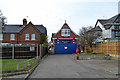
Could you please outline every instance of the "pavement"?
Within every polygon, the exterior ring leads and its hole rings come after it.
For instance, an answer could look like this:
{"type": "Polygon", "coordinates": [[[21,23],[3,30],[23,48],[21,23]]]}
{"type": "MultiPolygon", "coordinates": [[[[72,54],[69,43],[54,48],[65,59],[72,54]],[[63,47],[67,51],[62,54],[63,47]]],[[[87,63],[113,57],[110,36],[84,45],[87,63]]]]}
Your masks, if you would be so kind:
{"type": "Polygon", "coordinates": [[[114,75],[119,75],[120,73],[118,72],[118,62],[120,64],[120,61],[118,61],[119,60],[111,57],[106,57],[105,55],[80,55],[80,57],[79,58],[82,57],[83,58],[83,60],[79,60],[80,64],[84,63],[84,65],[88,66],[96,69],[101,69],[105,71],[114,74],[114,75]],[[86,59],[86,58],[92,58],[90,60],[89,59],[86,59]],[[85,59],[84,58],[85,58],[85,59]],[[94,59],[93,59],[94,58],[94,59]],[[86,59],[86,60],[85,59],[86,59]],[[112,60],[111,59],[112,59],[112,60]]]}
{"type": "Polygon", "coordinates": [[[28,78],[28,80],[32,78],[118,78],[117,74],[116,76],[118,69],[118,61],[116,60],[78,60],[74,60],[74,55],[50,55],[42,61],[34,71],[28,78]]]}

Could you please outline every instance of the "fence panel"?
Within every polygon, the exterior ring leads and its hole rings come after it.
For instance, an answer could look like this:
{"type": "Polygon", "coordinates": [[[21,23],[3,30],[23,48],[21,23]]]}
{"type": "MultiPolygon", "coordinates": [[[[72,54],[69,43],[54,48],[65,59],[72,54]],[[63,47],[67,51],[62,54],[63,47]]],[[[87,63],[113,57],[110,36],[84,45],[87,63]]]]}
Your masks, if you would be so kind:
{"type": "Polygon", "coordinates": [[[21,45],[22,46],[2,46],[1,49],[2,47],[2,52],[0,52],[1,55],[2,53],[2,56],[0,58],[32,58],[38,56],[40,56],[40,51],[41,53],[41,58],[45,55],[47,54],[47,47],[41,46],[41,50],[39,45],[35,46],[31,46],[21,45]],[[14,47],[14,49],[12,48],[14,47]]]}
{"type": "MultiPolygon", "coordinates": [[[[115,55],[120,55],[120,41],[112,41],[110,42],[105,42],[93,44],[93,52],[96,53],[103,53],[107,55],[108,54],[113,55],[117,56],[115,55]]],[[[85,49],[86,52],[91,50],[89,46],[87,45],[86,44],[85,49]]]]}

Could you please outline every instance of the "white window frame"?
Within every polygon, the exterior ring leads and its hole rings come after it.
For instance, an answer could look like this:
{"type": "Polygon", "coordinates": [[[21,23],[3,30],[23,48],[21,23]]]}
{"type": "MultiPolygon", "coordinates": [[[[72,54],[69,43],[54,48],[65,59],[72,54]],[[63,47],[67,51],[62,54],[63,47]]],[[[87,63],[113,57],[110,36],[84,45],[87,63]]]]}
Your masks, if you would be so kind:
{"type": "Polygon", "coordinates": [[[0,34],[0,40],[3,40],[3,34],[0,34]]]}
{"type": "Polygon", "coordinates": [[[70,36],[70,29],[62,29],[61,32],[61,36],[67,37],[70,36]]]}
{"type": "Polygon", "coordinates": [[[29,34],[27,34],[29,33],[25,34],[25,40],[29,40],[29,34]]]}
{"type": "Polygon", "coordinates": [[[35,33],[33,34],[31,34],[31,40],[35,40],[35,33]]]}
{"type": "Polygon", "coordinates": [[[15,34],[10,34],[10,40],[15,40],[15,34]]]}

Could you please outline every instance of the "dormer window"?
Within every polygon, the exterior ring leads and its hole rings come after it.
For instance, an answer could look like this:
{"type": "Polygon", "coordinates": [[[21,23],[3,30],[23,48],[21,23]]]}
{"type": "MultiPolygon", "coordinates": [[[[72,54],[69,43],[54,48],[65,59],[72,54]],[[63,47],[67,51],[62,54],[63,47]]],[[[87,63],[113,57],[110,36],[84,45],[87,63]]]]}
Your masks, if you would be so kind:
{"type": "Polygon", "coordinates": [[[61,32],[61,36],[67,37],[70,36],[70,29],[62,29],[61,32]]]}

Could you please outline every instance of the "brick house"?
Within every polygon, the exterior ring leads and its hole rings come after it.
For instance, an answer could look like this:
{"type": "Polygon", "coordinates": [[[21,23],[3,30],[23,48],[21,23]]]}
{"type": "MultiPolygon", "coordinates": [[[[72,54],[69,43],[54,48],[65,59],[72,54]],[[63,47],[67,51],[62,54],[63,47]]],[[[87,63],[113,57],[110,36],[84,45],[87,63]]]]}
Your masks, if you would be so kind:
{"type": "Polygon", "coordinates": [[[25,19],[23,19],[23,24],[21,25],[17,25],[13,24],[15,25],[8,24],[4,25],[4,27],[2,29],[2,34],[0,34],[0,42],[5,43],[20,44],[28,44],[32,45],[33,44],[39,44],[40,42],[40,38],[42,33],[45,33],[47,37],[47,29],[42,25],[35,25],[31,23],[33,22],[29,22],[27,25],[27,20],[25,19]]]}
{"type": "Polygon", "coordinates": [[[79,36],[73,32],[66,22],[65,22],[60,30],[56,33],[52,33],[52,39],[51,37],[52,43],[51,42],[52,48],[52,52],[55,54],[69,54],[76,53],[76,49],[79,44],[78,41],[79,43],[79,36]]]}

